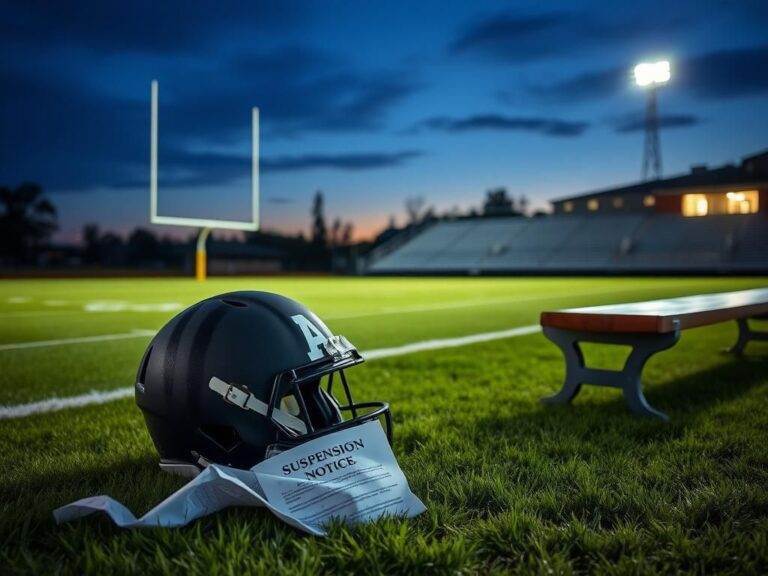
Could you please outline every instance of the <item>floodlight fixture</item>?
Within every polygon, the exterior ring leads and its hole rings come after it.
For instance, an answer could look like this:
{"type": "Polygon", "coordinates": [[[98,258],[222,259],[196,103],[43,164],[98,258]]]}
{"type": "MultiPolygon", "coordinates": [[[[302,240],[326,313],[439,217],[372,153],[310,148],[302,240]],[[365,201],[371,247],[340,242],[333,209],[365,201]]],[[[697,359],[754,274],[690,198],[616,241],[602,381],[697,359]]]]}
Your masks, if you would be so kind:
{"type": "Polygon", "coordinates": [[[661,179],[661,154],[659,142],[659,125],[657,107],[657,88],[667,83],[671,77],[671,67],[669,61],[661,60],[662,61],[638,63],[634,68],[634,79],[637,86],[644,88],[647,94],[645,144],[642,173],[644,181],[650,178],[661,179]]]}
{"type": "Polygon", "coordinates": [[[671,77],[671,69],[669,61],[664,60],[652,63],[643,63],[637,64],[634,68],[634,73],[635,83],[639,86],[643,87],[648,86],[653,86],[663,84],[669,81],[671,77]]]}

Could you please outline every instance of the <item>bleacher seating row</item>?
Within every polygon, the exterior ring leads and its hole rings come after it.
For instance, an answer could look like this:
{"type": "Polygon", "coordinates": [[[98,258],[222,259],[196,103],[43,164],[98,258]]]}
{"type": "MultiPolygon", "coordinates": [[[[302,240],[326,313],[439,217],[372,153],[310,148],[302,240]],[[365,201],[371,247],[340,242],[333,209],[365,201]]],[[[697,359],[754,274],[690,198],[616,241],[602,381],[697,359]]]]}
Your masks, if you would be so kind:
{"type": "Polygon", "coordinates": [[[419,273],[490,273],[583,272],[587,273],[636,272],[737,272],[768,271],[768,219],[765,214],[742,215],[723,215],[694,218],[663,214],[657,215],[629,214],[625,215],[558,215],[536,218],[469,219],[437,222],[399,248],[369,264],[367,272],[376,274],[419,273]]]}

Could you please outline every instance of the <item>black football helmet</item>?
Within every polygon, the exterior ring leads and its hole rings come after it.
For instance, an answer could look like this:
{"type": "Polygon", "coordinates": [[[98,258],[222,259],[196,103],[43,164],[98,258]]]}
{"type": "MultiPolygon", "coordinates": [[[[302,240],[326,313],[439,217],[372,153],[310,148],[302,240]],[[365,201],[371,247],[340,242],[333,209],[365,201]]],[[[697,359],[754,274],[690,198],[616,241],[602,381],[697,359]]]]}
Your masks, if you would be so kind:
{"type": "Polygon", "coordinates": [[[298,302],[276,294],[243,290],[209,298],[183,311],[164,326],[149,344],[140,365],[135,386],[135,399],[144,416],[150,434],[161,459],[160,468],[190,477],[212,462],[248,469],[273,454],[319,436],[382,418],[391,442],[391,415],[386,402],[354,403],[344,370],[363,362],[362,355],[342,336],[334,336],[318,317],[298,302]],[[343,406],[333,395],[334,378],[338,378],[345,396],[343,406]]]}

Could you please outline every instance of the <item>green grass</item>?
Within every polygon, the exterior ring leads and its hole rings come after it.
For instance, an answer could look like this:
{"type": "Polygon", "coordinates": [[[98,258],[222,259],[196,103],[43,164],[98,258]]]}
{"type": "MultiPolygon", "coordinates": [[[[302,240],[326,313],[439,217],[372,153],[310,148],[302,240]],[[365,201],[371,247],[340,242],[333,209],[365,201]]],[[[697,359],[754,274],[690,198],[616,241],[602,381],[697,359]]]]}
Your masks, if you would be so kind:
{"type": "MultiPolygon", "coordinates": [[[[357,398],[381,398],[391,402],[395,424],[395,452],[412,488],[429,510],[412,520],[392,519],[354,528],[334,526],[328,539],[311,538],[283,525],[263,510],[236,509],[209,516],[181,530],[123,530],[96,516],[63,526],[53,524],[52,509],[86,495],[110,494],[141,514],[184,483],[162,472],[133,399],[0,422],[0,570],[4,573],[142,573],[234,574],[257,573],[611,573],[648,574],[679,572],[757,574],[768,572],[768,345],[754,343],[743,360],[717,353],[735,339],[735,325],[725,324],[685,332],[678,346],[653,358],[645,372],[647,399],[672,417],[670,424],[630,417],[618,391],[588,387],[570,407],[546,407],[537,400],[559,388],[564,366],[558,350],[540,334],[380,360],[355,368],[350,374],[357,398]]],[[[363,350],[533,324],[541,310],[765,286],[767,279],[579,279],[269,279],[212,280],[203,285],[185,280],[0,281],[0,344],[89,336],[160,328],[173,312],[83,312],[94,301],[189,304],[208,295],[240,288],[277,291],[303,301],[363,350]]],[[[0,405],[130,386],[148,337],[134,339],[0,352],[0,405]]],[[[617,362],[618,349],[590,347],[589,359],[604,366],[617,362]]]]}

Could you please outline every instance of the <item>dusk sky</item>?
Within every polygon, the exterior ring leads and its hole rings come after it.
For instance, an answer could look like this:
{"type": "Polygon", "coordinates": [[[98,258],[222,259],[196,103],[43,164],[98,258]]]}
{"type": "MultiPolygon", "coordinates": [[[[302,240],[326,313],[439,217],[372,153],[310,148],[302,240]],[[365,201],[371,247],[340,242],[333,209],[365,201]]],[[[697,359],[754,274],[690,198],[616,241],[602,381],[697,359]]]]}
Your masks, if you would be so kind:
{"type": "Polygon", "coordinates": [[[631,69],[640,60],[670,59],[673,78],[659,93],[664,175],[686,172],[692,164],[720,165],[768,148],[768,1],[524,2],[365,2],[164,2],[4,1],[0,23],[0,151],[0,185],[13,186],[25,181],[40,182],[60,211],[59,241],[78,241],[83,223],[96,222],[103,228],[123,232],[148,223],[150,81],[160,82],[160,210],[166,214],[245,219],[250,181],[250,108],[261,109],[261,226],[292,233],[309,229],[311,197],[320,188],[325,193],[327,217],[353,221],[359,239],[379,232],[393,215],[403,224],[405,198],[420,195],[438,212],[480,206],[486,189],[504,185],[515,198],[525,193],[534,208],[546,208],[550,199],[638,180],[641,169],[645,93],[632,84],[631,69]]]}

